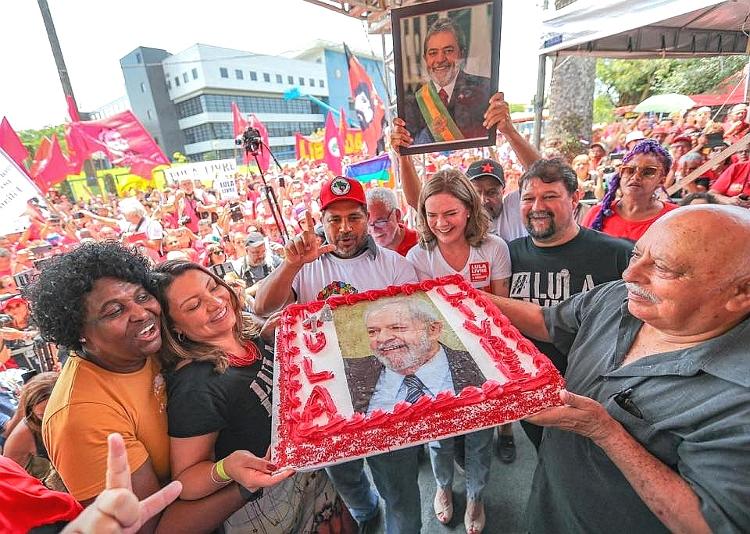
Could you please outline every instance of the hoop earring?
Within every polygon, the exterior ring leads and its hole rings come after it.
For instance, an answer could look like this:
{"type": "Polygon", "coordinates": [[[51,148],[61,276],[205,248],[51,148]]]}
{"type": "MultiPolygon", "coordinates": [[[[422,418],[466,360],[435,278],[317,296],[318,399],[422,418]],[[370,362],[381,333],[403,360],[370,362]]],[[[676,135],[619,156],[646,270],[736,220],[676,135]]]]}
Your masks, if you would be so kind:
{"type": "Polygon", "coordinates": [[[177,332],[176,335],[177,339],[179,343],[184,343],[185,339],[185,337],[183,333],[181,332],[177,332]]]}

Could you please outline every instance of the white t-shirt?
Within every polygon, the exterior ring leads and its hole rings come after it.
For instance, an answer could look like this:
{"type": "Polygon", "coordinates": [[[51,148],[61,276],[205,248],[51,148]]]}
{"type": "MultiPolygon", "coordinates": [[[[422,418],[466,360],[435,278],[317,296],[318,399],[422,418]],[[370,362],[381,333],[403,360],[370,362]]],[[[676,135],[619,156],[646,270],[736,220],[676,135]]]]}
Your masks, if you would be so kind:
{"type": "Polygon", "coordinates": [[[520,192],[516,190],[506,195],[503,200],[503,209],[501,215],[497,218],[490,221],[490,225],[489,232],[494,235],[499,236],[507,242],[509,242],[520,237],[525,237],[528,233],[523,223],[520,210],[520,192]]]}
{"type": "Polygon", "coordinates": [[[411,264],[403,257],[394,251],[377,246],[377,254],[373,258],[373,252],[369,250],[354,258],[345,259],[339,258],[329,253],[310,263],[304,265],[294,279],[292,287],[297,297],[297,302],[302,303],[318,300],[323,300],[335,294],[349,294],[384,288],[391,285],[399,285],[418,282],[417,274],[411,264]]]}
{"type": "Polygon", "coordinates": [[[156,240],[163,239],[164,235],[163,226],[159,221],[146,216],[141,219],[139,223],[131,223],[123,219],[121,219],[118,223],[122,232],[141,233],[145,233],[149,240],[156,240]]]}
{"type": "Polygon", "coordinates": [[[461,271],[454,270],[446,261],[437,246],[432,250],[427,250],[418,245],[414,247],[407,253],[407,259],[414,265],[420,280],[445,276],[459,274],[476,289],[488,289],[492,280],[501,280],[511,277],[511,261],[508,246],[501,238],[493,235],[488,235],[479,247],[471,247],[469,257],[465,266],[461,271]]]}

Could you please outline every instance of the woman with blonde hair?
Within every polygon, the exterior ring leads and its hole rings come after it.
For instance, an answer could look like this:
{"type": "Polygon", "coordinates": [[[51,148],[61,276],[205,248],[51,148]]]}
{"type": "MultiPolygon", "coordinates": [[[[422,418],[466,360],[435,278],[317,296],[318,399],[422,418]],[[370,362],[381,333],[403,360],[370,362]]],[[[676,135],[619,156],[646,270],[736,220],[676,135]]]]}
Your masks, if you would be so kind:
{"type": "MultiPolygon", "coordinates": [[[[474,287],[501,296],[508,296],[511,265],[508,247],[502,239],[488,233],[489,219],[475,190],[465,175],[456,169],[447,169],[438,172],[424,184],[419,197],[418,224],[420,235],[419,246],[413,247],[407,255],[421,279],[435,278],[448,275],[459,274],[474,287]]],[[[484,528],[485,520],[482,492],[487,483],[492,453],[493,429],[488,429],[465,435],[465,465],[467,492],[467,506],[464,521],[467,534],[478,534],[484,528]]],[[[454,439],[450,438],[430,443],[430,455],[434,474],[438,487],[434,501],[434,510],[439,521],[445,525],[451,521],[453,513],[452,487],[453,477],[454,439]]],[[[427,391],[434,396],[439,392],[427,391]]]]}
{"type": "Polygon", "coordinates": [[[260,337],[261,331],[249,317],[243,317],[240,302],[236,294],[226,282],[205,268],[187,261],[169,261],[155,268],[153,289],[161,308],[162,347],[159,356],[166,382],[168,431],[170,438],[170,456],[173,479],[183,482],[182,499],[200,499],[235,481],[243,487],[249,503],[227,519],[223,527],[226,533],[262,532],[267,533],[345,531],[345,508],[323,472],[295,474],[291,471],[279,470],[269,461],[273,375],[273,357],[260,337]]]}

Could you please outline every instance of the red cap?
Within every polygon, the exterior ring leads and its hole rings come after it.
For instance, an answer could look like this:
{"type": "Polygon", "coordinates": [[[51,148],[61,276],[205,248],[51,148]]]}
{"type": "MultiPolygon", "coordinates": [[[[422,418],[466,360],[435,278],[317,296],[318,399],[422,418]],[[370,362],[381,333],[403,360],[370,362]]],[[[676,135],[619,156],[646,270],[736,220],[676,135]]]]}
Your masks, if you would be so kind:
{"type": "Polygon", "coordinates": [[[686,135],[679,135],[673,139],[671,144],[682,143],[686,143],[692,145],[692,141],[690,137],[686,135]]]}
{"type": "Polygon", "coordinates": [[[321,186],[320,199],[321,210],[325,210],[328,206],[334,202],[342,200],[348,200],[356,202],[366,207],[366,199],[364,190],[362,185],[359,181],[341,176],[337,176],[330,180],[326,180],[321,186]]]}

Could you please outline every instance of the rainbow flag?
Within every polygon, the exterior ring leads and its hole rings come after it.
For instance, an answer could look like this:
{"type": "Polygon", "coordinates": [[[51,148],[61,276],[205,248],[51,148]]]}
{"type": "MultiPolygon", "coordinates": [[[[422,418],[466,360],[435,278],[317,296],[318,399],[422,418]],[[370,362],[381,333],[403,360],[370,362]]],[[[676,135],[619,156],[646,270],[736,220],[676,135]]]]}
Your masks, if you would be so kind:
{"type": "Polygon", "coordinates": [[[394,183],[393,176],[393,171],[390,158],[388,154],[381,155],[364,161],[349,165],[346,169],[345,175],[350,178],[355,179],[365,184],[368,184],[375,180],[379,182],[388,182],[381,184],[387,187],[393,187],[394,183]]]}

